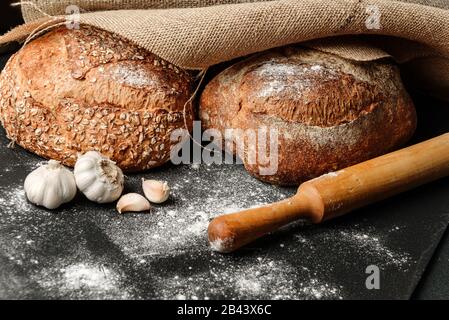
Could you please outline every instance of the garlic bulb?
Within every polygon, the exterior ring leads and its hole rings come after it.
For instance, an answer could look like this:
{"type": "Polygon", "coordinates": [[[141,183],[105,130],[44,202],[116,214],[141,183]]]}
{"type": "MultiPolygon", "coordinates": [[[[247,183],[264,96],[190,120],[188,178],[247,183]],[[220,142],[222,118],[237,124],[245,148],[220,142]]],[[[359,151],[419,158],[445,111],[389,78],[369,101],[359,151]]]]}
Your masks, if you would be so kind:
{"type": "Polygon", "coordinates": [[[167,183],[168,182],[163,181],[151,180],[146,180],[142,179],[142,185],[143,191],[147,199],[151,202],[159,204],[164,202],[168,199],[169,195],[170,189],[167,183]]]}
{"type": "Polygon", "coordinates": [[[37,205],[42,206],[48,209],[56,209],[62,204],[72,201],[77,192],[77,189],[74,176],[71,171],[62,166],[59,161],[51,160],[47,164],[40,167],[30,173],[26,178],[24,184],[25,193],[29,201],[37,205]]]}
{"type": "Polygon", "coordinates": [[[128,212],[140,212],[149,210],[151,208],[150,204],[147,199],[140,195],[141,194],[134,193],[130,193],[121,197],[117,204],[117,209],[119,213],[128,212]]]}
{"type": "Polygon", "coordinates": [[[82,193],[91,201],[99,203],[109,203],[118,199],[123,192],[124,184],[124,176],[122,170],[116,166],[114,162],[103,156],[99,153],[95,151],[89,151],[78,158],[74,168],[74,172],[76,184],[82,193]]]}

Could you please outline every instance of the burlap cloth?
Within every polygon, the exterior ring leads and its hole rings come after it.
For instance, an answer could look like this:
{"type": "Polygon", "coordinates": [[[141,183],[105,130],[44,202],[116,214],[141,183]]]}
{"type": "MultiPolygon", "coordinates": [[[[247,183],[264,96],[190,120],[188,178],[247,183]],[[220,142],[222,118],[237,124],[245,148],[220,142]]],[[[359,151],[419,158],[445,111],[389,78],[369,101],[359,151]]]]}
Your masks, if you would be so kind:
{"type": "Polygon", "coordinates": [[[449,0],[280,0],[276,1],[226,0],[70,0],[21,0],[22,12],[26,23],[0,37],[0,44],[25,40],[30,33],[66,21],[66,9],[68,5],[76,5],[81,9],[80,22],[98,27],[119,34],[176,65],[190,69],[203,69],[220,62],[275,47],[300,42],[312,47],[358,61],[368,61],[391,56],[400,64],[408,81],[430,94],[449,100],[449,0]],[[374,13],[378,18],[379,28],[368,27],[374,13]]]}

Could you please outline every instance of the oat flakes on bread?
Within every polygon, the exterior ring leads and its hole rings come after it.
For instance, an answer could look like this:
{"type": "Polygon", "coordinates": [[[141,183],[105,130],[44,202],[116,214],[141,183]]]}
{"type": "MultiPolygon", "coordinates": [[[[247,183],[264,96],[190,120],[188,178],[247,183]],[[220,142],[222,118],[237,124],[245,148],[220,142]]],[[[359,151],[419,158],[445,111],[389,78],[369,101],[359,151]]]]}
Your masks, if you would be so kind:
{"type": "Polygon", "coordinates": [[[240,157],[248,171],[259,179],[271,183],[285,185],[296,185],[308,179],[378,156],[401,146],[412,136],[416,126],[416,116],[413,103],[402,84],[398,67],[389,59],[367,62],[358,62],[347,60],[335,55],[300,47],[284,47],[261,53],[237,63],[218,74],[207,84],[200,98],[200,113],[203,129],[217,128],[223,135],[226,128],[248,130],[264,127],[279,130],[278,171],[271,175],[261,175],[258,167],[266,165],[258,161],[251,163],[247,160],[248,151],[259,146],[250,144],[241,133],[235,133],[234,141],[243,141],[244,147],[239,151],[232,142],[225,147],[240,157]]]}
{"type": "MultiPolygon", "coordinates": [[[[170,135],[173,130],[184,127],[183,108],[192,93],[193,81],[191,75],[118,36],[96,28],[84,26],[77,30],[70,30],[64,27],[58,28],[32,41],[10,59],[0,77],[0,118],[9,138],[24,148],[46,158],[57,160],[68,166],[73,166],[78,154],[91,150],[98,151],[117,163],[124,170],[137,171],[159,166],[170,159],[170,135]]],[[[189,103],[186,107],[186,121],[190,130],[193,120],[193,108],[189,103]]]]}

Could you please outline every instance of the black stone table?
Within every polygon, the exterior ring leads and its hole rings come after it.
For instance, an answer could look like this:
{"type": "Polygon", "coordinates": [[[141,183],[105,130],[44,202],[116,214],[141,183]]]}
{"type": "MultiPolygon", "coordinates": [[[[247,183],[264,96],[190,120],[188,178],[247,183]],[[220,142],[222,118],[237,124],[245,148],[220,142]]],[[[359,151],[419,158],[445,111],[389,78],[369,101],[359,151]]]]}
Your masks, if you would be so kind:
{"type": "MultiPolygon", "coordinates": [[[[267,299],[377,299],[382,298],[407,299],[413,296],[420,297],[415,290],[449,222],[449,179],[443,179],[321,225],[315,225],[299,222],[289,226],[233,254],[223,255],[211,251],[206,240],[206,229],[209,220],[216,215],[278,200],[292,195],[296,189],[272,186],[255,180],[240,165],[168,165],[156,170],[127,176],[125,192],[141,192],[140,181],[142,177],[167,180],[172,188],[172,195],[166,204],[154,206],[150,213],[118,215],[113,205],[98,205],[88,202],[81,194],[71,203],[55,211],[48,211],[34,206],[26,201],[23,190],[23,181],[28,173],[43,163],[43,159],[29,153],[17,146],[13,149],[7,148],[8,141],[2,128],[0,134],[0,298],[137,299],[240,299],[244,298],[267,299]],[[380,271],[380,290],[367,290],[365,283],[367,276],[366,267],[376,265],[380,271]]],[[[430,105],[419,105],[420,128],[414,138],[414,142],[449,131],[448,121],[449,109],[445,109],[441,102],[430,105]]],[[[423,292],[431,290],[426,284],[420,283],[423,292]]],[[[425,275],[431,281],[432,275],[425,275]]]]}

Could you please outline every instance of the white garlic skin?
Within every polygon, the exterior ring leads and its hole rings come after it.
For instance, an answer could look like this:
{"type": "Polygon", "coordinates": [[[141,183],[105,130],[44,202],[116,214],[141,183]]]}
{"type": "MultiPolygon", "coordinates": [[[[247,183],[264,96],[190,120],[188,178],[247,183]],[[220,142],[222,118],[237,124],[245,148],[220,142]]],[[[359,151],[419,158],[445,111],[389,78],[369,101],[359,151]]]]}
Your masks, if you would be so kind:
{"type": "Polygon", "coordinates": [[[148,200],[144,197],[139,194],[135,193],[128,193],[130,194],[123,195],[118,202],[116,207],[119,213],[130,212],[137,212],[148,211],[151,207],[151,206],[148,200]]]}
{"type": "Polygon", "coordinates": [[[142,179],[142,188],[145,195],[148,200],[153,203],[159,204],[164,202],[168,199],[170,191],[170,189],[167,182],[163,181],[153,180],[146,180],[142,179]]]}
{"type": "Polygon", "coordinates": [[[113,202],[121,196],[124,186],[124,176],[122,170],[112,161],[95,151],[89,151],[78,158],[74,168],[74,172],[76,184],[81,192],[90,200],[101,204],[113,202]]]}
{"type": "Polygon", "coordinates": [[[45,165],[41,166],[30,173],[26,178],[24,184],[25,193],[30,202],[48,209],[55,209],[63,204],[71,201],[76,195],[77,189],[73,173],[63,166],[61,165],[59,161],[51,160],[45,165]]]}

